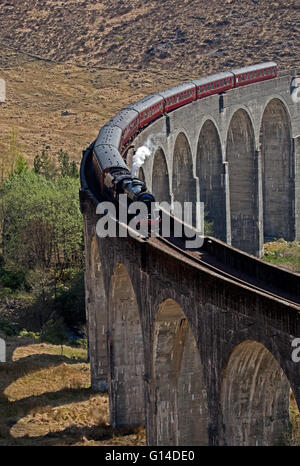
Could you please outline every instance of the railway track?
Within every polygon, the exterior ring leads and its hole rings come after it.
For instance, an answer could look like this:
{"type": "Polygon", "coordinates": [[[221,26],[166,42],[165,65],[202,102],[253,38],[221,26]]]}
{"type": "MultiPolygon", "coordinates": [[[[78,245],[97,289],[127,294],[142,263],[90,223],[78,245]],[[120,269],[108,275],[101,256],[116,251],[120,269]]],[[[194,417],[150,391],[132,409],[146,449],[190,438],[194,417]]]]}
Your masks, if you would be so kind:
{"type": "Polygon", "coordinates": [[[225,270],[226,268],[220,261],[217,266],[211,263],[215,260],[212,254],[205,252],[204,254],[199,250],[192,251],[190,250],[186,250],[178,245],[174,244],[170,239],[160,236],[155,237],[157,238],[151,238],[152,242],[161,244],[170,249],[178,255],[182,257],[182,256],[203,267],[215,273],[223,278],[226,278],[238,284],[251,289],[256,292],[258,292],[277,300],[283,301],[288,305],[299,308],[300,298],[295,300],[288,298],[284,293],[280,294],[271,291],[270,286],[252,278],[252,281],[244,280],[236,275],[225,270]]]}

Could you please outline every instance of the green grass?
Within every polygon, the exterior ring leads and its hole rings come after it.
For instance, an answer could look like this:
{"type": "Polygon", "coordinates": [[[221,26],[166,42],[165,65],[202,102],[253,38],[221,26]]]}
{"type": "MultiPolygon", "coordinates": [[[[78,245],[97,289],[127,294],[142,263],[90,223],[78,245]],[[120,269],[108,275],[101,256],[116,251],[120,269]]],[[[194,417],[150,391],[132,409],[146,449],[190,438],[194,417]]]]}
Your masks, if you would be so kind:
{"type": "Polygon", "coordinates": [[[287,242],[283,238],[278,240],[266,243],[264,247],[264,260],[275,265],[282,267],[289,270],[293,272],[300,273],[300,241],[287,242]]]}

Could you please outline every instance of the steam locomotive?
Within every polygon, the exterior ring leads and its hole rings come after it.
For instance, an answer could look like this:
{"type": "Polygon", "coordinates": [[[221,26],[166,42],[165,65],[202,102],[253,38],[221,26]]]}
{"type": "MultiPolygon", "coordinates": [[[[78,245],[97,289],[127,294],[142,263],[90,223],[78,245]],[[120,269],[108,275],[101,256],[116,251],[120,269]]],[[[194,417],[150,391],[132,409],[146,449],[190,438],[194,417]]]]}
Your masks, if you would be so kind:
{"type": "Polygon", "coordinates": [[[217,74],[181,84],[166,90],[148,96],[122,110],[106,124],[102,127],[93,146],[92,162],[101,194],[104,199],[117,201],[121,193],[127,194],[129,202],[138,201],[146,203],[149,208],[148,213],[149,222],[151,222],[150,206],[155,200],[153,195],[147,189],[144,183],[137,178],[132,177],[123,158],[130,142],[143,128],[159,118],[180,107],[200,99],[216,94],[220,94],[234,88],[277,77],[277,65],[273,62],[269,62],[217,74]]]}

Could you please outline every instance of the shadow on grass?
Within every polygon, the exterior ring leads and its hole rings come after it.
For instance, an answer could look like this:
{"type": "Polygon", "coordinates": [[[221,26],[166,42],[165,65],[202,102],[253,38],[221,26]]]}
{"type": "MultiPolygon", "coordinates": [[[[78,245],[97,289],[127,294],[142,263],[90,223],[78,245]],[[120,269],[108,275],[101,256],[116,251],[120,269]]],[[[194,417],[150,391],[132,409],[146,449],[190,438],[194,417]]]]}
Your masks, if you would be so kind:
{"type": "Polygon", "coordinates": [[[93,427],[69,427],[62,431],[48,433],[39,437],[31,437],[27,435],[14,437],[9,430],[21,419],[32,413],[38,413],[47,407],[53,408],[72,403],[84,402],[100,393],[94,391],[89,387],[82,387],[76,388],[76,383],[84,383],[88,368],[83,365],[77,372],[74,367],[74,380],[72,380],[72,367],[77,364],[87,363],[87,360],[81,357],[68,357],[62,354],[49,354],[45,348],[45,353],[26,355],[26,347],[35,343],[22,340],[11,343],[10,362],[0,364],[0,445],[49,444],[74,444],[85,436],[93,438],[111,438],[114,434],[112,429],[104,423],[93,427]],[[38,374],[39,371],[54,368],[54,373],[58,384],[75,384],[75,387],[66,387],[55,389],[51,391],[51,386],[47,387],[47,378],[43,384],[43,374],[38,374]],[[8,400],[7,389],[15,382],[27,376],[33,377],[33,381],[20,381],[20,394],[16,393],[16,397],[21,396],[23,391],[24,397],[12,401],[8,400]],[[25,347],[25,356],[13,361],[11,360],[14,350],[19,347],[25,347]],[[50,389],[37,395],[26,396],[26,392],[34,392],[35,375],[37,379],[37,390],[50,389]],[[66,366],[60,369],[61,364],[66,366]],[[67,435],[68,441],[64,440],[67,435]],[[59,372],[55,372],[57,367],[59,372]],[[83,370],[81,379],[81,369],[83,370]],[[67,379],[70,375],[71,380],[67,379]],[[28,382],[28,391],[26,386],[28,382]]]}
{"type": "MultiPolygon", "coordinates": [[[[144,428],[140,426],[126,426],[119,428],[113,428],[101,422],[98,426],[84,426],[80,427],[76,426],[72,426],[60,431],[50,432],[45,435],[39,436],[30,436],[26,435],[22,437],[15,438],[11,437],[6,445],[43,446],[53,446],[60,445],[71,446],[78,443],[83,443],[91,441],[98,442],[113,441],[109,444],[122,445],[139,445],[143,444],[144,428]],[[136,437],[129,440],[127,437],[133,435],[136,437]]],[[[2,443],[0,439],[0,446],[2,443]]]]}

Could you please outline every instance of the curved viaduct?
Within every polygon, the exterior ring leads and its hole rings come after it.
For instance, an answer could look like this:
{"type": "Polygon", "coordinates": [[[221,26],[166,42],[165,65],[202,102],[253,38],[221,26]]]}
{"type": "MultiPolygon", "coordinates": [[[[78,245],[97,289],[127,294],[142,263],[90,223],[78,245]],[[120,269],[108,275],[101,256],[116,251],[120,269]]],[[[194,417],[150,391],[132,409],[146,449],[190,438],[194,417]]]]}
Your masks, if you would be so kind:
{"type": "MultiPolygon", "coordinates": [[[[300,237],[299,201],[300,139],[300,105],[291,100],[291,82],[296,73],[282,73],[277,79],[232,90],[221,96],[212,96],[185,106],[158,120],[138,135],[134,141],[135,149],[151,138],[156,146],[155,156],[147,160],[141,173],[158,200],[200,200],[204,202],[217,239],[205,238],[204,246],[192,256],[171,244],[156,239],[128,238],[97,238],[96,233],[96,204],[99,200],[88,181],[92,166],[87,151],[82,163],[83,180],[80,196],[83,215],[86,252],[86,302],[93,388],[100,389],[109,388],[111,425],[146,425],[148,445],[271,445],[279,441],[288,428],[290,390],[300,408],[300,363],[292,358],[293,344],[300,335],[300,276],[265,263],[248,253],[262,255],[264,238],[281,237],[291,240],[300,237]]],[[[127,162],[130,167],[130,153],[127,162]]]]}

